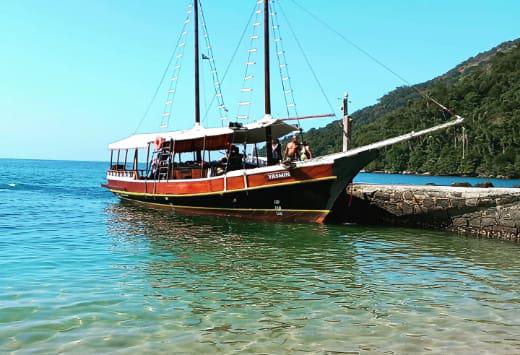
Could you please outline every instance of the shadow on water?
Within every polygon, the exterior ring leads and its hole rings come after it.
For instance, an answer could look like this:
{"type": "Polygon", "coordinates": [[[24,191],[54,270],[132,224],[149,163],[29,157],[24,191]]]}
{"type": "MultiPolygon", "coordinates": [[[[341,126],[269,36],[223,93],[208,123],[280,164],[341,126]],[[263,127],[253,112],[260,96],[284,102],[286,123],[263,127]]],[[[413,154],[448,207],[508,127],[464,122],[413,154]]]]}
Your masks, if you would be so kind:
{"type": "Polygon", "coordinates": [[[151,243],[150,247],[156,251],[180,248],[193,251],[218,250],[226,249],[227,253],[242,253],[234,256],[241,259],[261,254],[266,250],[270,252],[275,250],[287,257],[297,257],[309,252],[329,253],[329,263],[365,254],[365,249],[398,256],[404,253],[411,256],[428,255],[439,258],[456,258],[473,263],[501,268],[520,266],[520,261],[509,256],[520,252],[520,245],[507,242],[461,236],[447,232],[397,227],[350,225],[330,225],[260,222],[233,218],[190,216],[176,214],[173,210],[147,207],[131,202],[121,201],[108,207],[107,212],[110,234],[114,236],[128,238],[145,236],[151,243]]]}
{"type": "Polygon", "coordinates": [[[208,301],[224,302],[227,308],[231,300],[257,303],[272,302],[284,303],[297,298],[299,293],[310,287],[309,292],[335,292],[334,287],[345,289],[358,287],[356,277],[355,246],[345,233],[345,228],[324,225],[263,223],[222,218],[195,217],[179,215],[170,210],[145,208],[132,203],[121,202],[110,206],[107,211],[109,234],[123,245],[135,244],[141,247],[146,244],[148,259],[143,271],[147,274],[148,281],[161,296],[178,298],[181,294],[211,292],[213,296],[203,299],[193,299],[192,307],[206,310],[208,301]]]}
{"type": "Polygon", "coordinates": [[[112,205],[107,210],[110,235],[129,239],[144,237],[150,242],[150,250],[160,253],[164,251],[170,251],[176,253],[180,251],[194,253],[200,252],[213,254],[232,255],[238,260],[245,260],[251,257],[259,257],[266,251],[279,253],[285,257],[298,256],[304,253],[315,251],[325,252],[330,251],[342,252],[341,259],[351,254],[354,248],[343,227],[311,224],[263,223],[233,218],[190,216],[178,214],[171,210],[149,208],[125,201],[112,205]]]}

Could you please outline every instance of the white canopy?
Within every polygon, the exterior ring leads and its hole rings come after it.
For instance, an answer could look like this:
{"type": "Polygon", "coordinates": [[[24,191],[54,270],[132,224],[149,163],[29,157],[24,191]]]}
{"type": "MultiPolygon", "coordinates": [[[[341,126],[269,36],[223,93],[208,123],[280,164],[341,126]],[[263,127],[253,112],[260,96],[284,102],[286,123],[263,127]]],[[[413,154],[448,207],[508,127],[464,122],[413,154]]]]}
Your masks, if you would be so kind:
{"type": "Polygon", "coordinates": [[[158,138],[162,138],[166,141],[172,140],[177,142],[201,139],[210,137],[227,136],[232,136],[232,143],[243,144],[243,143],[252,144],[261,142],[265,142],[265,129],[270,126],[272,131],[272,139],[279,138],[286,135],[291,132],[298,131],[298,127],[286,123],[279,119],[265,118],[262,120],[237,128],[221,127],[223,128],[207,128],[197,125],[188,130],[138,134],[133,135],[108,145],[109,150],[127,149],[142,148],[146,148],[149,143],[153,143],[158,138]]]}

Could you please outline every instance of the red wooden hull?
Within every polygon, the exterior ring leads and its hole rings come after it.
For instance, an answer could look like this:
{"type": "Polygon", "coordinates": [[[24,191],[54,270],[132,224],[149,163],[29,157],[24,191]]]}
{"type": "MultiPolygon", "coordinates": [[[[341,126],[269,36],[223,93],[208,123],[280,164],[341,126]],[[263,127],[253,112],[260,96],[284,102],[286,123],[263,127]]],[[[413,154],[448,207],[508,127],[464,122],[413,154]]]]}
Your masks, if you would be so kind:
{"type": "Polygon", "coordinates": [[[322,223],[330,210],[328,204],[330,187],[336,179],[332,171],[332,164],[328,163],[293,169],[287,169],[281,166],[246,170],[229,173],[226,177],[222,176],[203,179],[178,179],[155,181],[136,179],[134,173],[109,172],[107,188],[122,198],[160,207],[173,208],[182,214],[229,216],[260,220],[322,223]]]}
{"type": "MultiPolygon", "coordinates": [[[[208,208],[181,206],[172,206],[168,204],[162,203],[144,202],[144,204],[150,207],[164,209],[172,209],[176,212],[184,215],[201,216],[207,216],[230,217],[252,220],[279,222],[314,223],[323,223],[330,212],[329,210],[321,211],[283,210],[280,212],[276,210],[258,210],[252,209],[248,210],[230,209],[208,208]]],[[[129,200],[131,203],[142,202],[135,199],[127,199],[122,197],[123,200],[129,200]]]]}
{"type": "Polygon", "coordinates": [[[262,171],[254,174],[232,176],[228,176],[225,180],[224,176],[202,179],[168,180],[159,181],[155,180],[119,179],[126,174],[115,172],[113,176],[108,175],[108,182],[105,186],[111,190],[124,191],[130,193],[137,193],[167,195],[189,195],[219,193],[250,189],[263,188],[276,185],[309,181],[316,179],[325,178],[333,176],[332,171],[332,164],[322,164],[324,165],[312,166],[293,170],[281,169],[277,170],[283,172],[290,171],[290,176],[269,180],[269,172],[262,171]]]}
{"type": "MultiPolygon", "coordinates": [[[[298,164],[293,168],[286,168],[280,165],[229,172],[222,176],[203,178],[160,180],[137,179],[134,172],[125,172],[109,171],[106,187],[123,199],[136,201],[156,206],[172,208],[182,213],[207,215],[228,216],[275,221],[313,222],[322,223],[330,212],[337,198],[361,168],[375,157],[375,152],[371,151],[351,157],[342,157],[331,160],[315,160],[298,164]]],[[[196,176],[192,171],[191,176],[196,176]]]]}

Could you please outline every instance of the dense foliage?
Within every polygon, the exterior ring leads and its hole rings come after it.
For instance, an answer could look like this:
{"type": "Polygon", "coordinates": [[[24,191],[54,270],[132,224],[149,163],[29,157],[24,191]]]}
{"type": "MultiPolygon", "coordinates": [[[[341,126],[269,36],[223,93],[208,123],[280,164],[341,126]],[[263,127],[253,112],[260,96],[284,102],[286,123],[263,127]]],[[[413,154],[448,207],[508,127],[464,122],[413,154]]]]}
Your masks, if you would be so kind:
{"type": "MultiPolygon", "coordinates": [[[[491,50],[469,59],[444,75],[415,86],[448,107],[454,112],[466,118],[464,129],[458,127],[414,141],[390,147],[381,154],[380,158],[368,166],[366,170],[381,170],[394,172],[411,171],[419,173],[476,175],[514,177],[520,177],[520,39],[512,42],[506,42],[491,50]],[[463,160],[462,144],[464,140],[466,147],[463,160]]],[[[421,129],[446,121],[449,117],[435,105],[419,96],[413,88],[403,87],[395,90],[384,96],[377,104],[358,111],[352,115],[354,123],[353,144],[357,146],[368,144],[386,138],[421,129]]],[[[304,136],[317,155],[340,151],[342,144],[340,123],[336,121],[322,128],[309,130],[304,136]]]]}

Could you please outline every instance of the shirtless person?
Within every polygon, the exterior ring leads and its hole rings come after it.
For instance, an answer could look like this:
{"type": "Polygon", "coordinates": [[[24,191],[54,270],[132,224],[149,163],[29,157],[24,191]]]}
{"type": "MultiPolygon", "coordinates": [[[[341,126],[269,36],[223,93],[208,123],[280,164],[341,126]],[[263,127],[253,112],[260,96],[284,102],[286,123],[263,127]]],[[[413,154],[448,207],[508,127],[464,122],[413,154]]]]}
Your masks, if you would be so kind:
{"type": "Polygon", "coordinates": [[[284,153],[284,159],[286,160],[290,160],[292,161],[297,160],[298,156],[298,146],[297,139],[296,135],[293,135],[291,140],[286,146],[284,153]]]}

